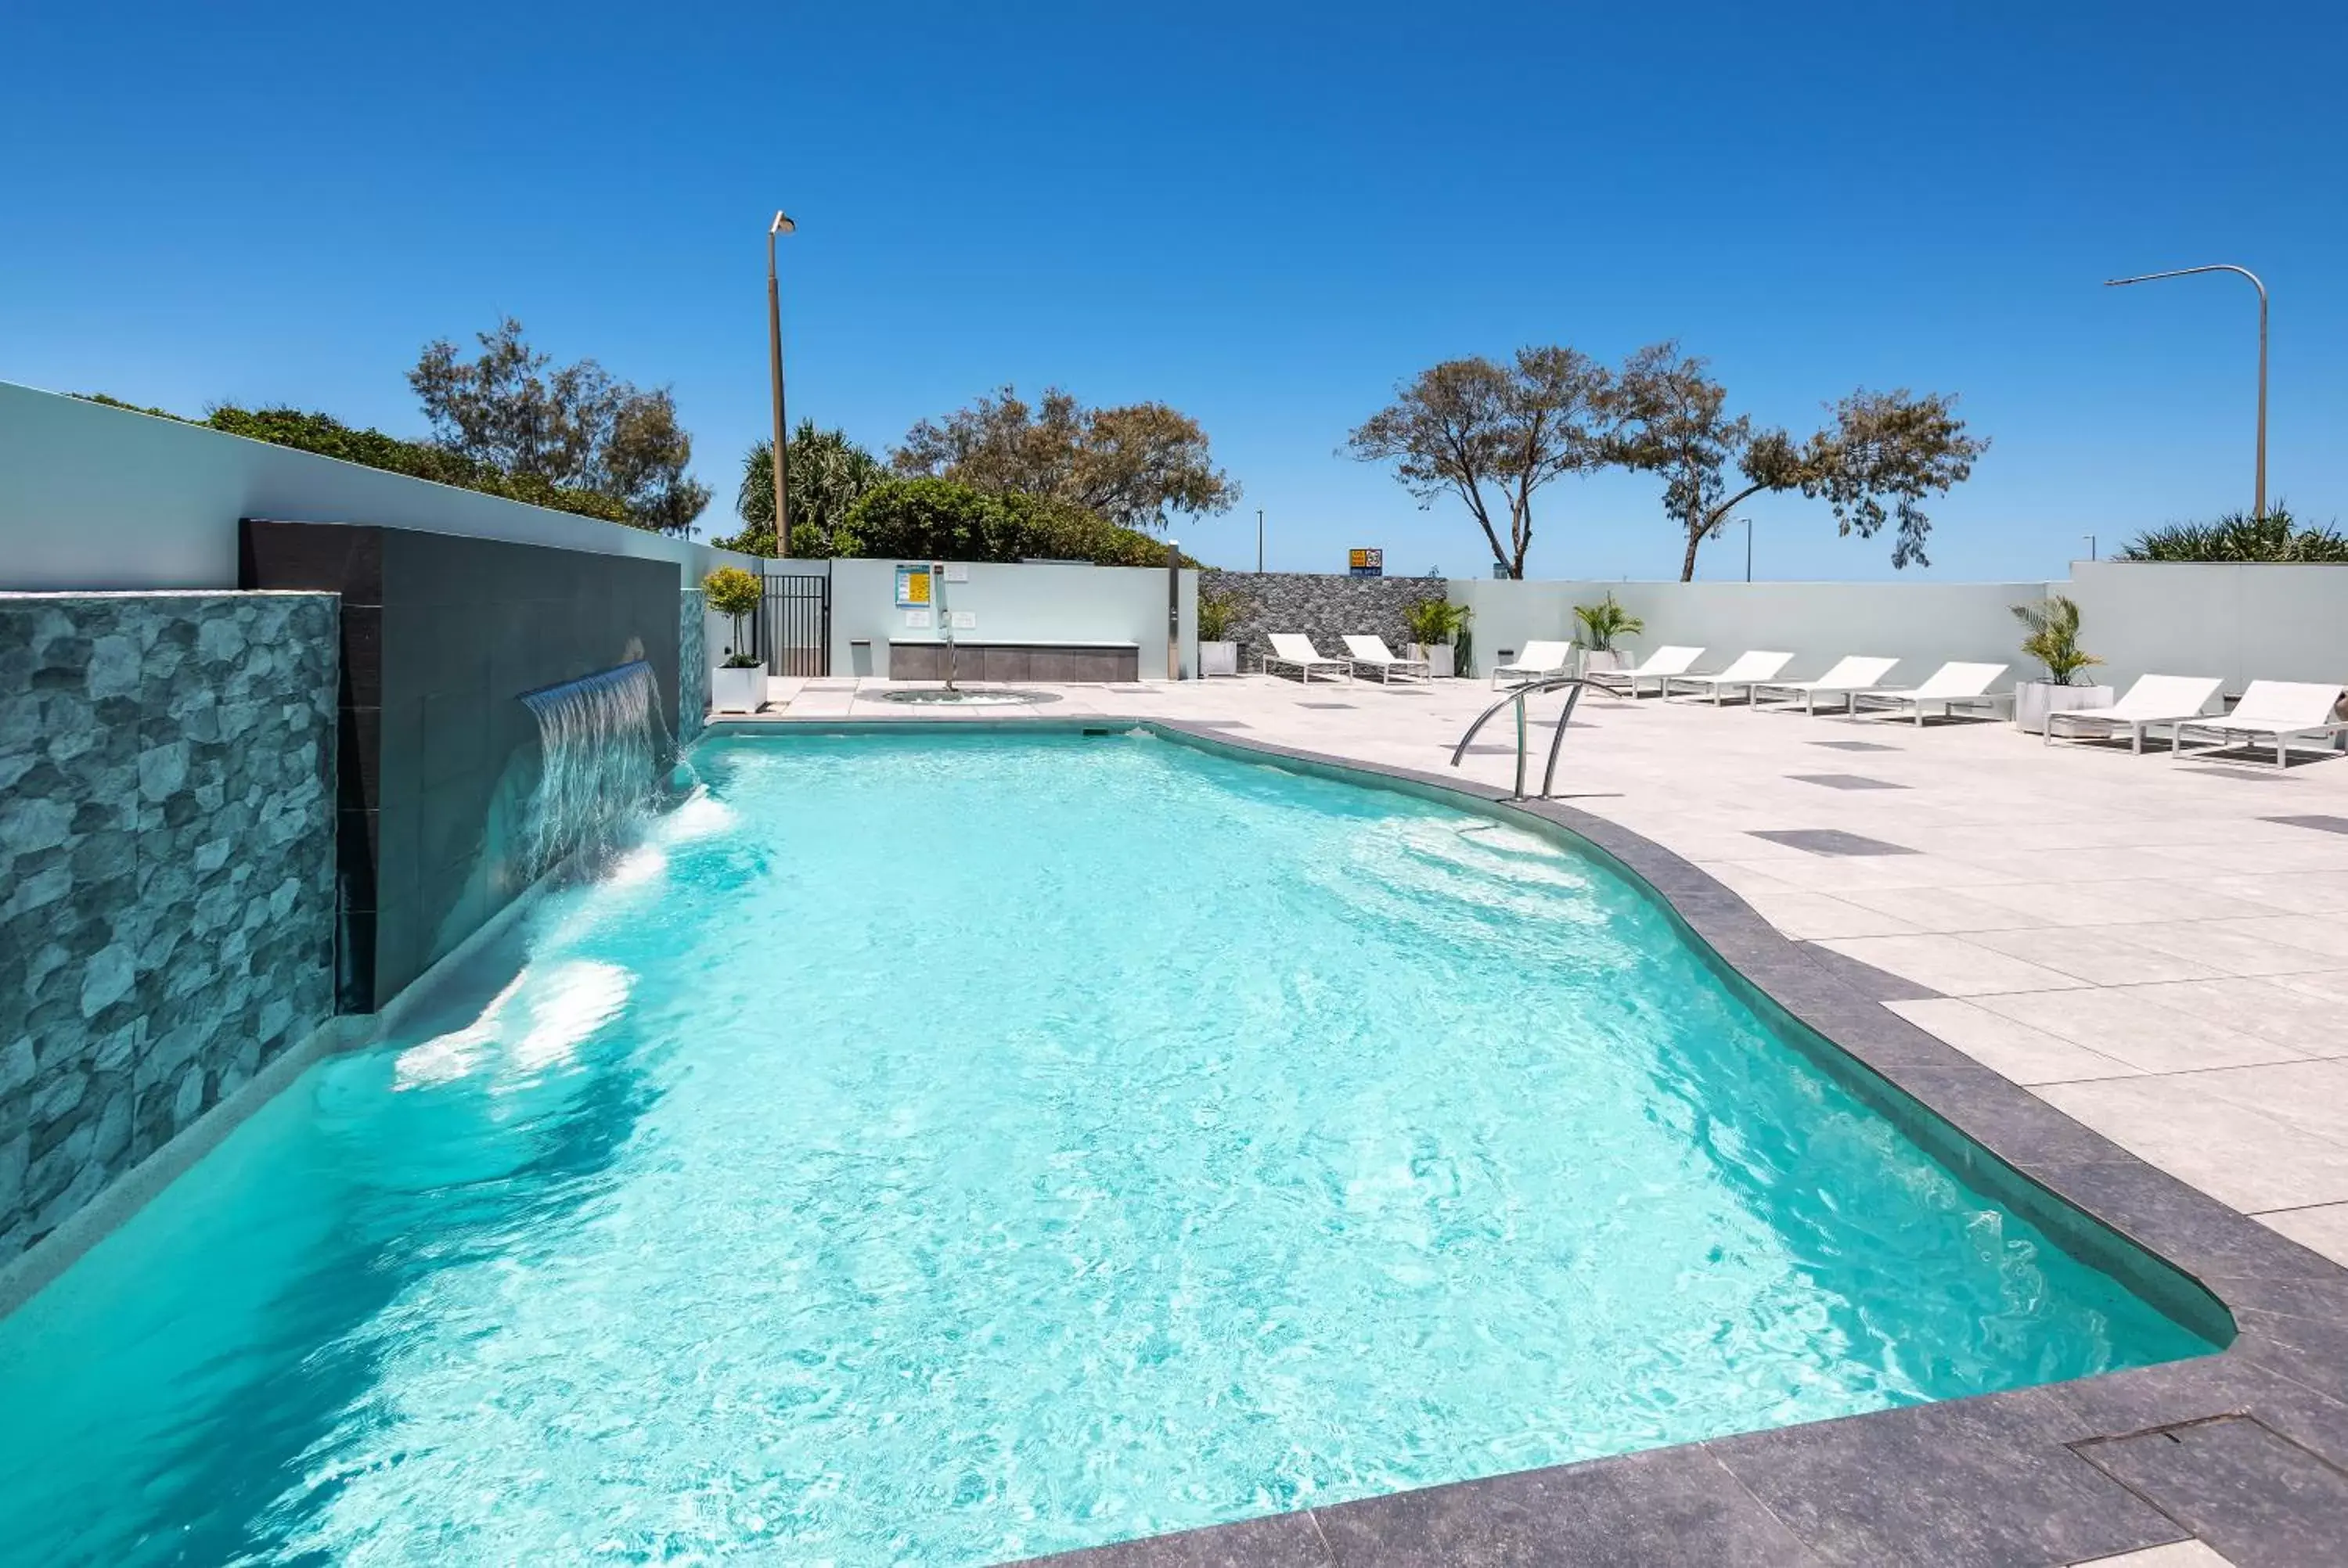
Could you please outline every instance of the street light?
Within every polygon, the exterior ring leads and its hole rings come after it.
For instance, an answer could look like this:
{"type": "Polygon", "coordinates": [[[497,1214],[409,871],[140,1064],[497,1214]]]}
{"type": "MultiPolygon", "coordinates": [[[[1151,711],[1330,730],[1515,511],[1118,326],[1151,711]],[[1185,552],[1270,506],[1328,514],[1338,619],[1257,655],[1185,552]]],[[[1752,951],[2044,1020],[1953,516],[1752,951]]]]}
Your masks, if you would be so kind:
{"type": "Polygon", "coordinates": [[[2259,294],[2259,374],[2254,517],[2263,518],[2266,514],[2266,446],[2268,355],[2268,291],[2260,279],[2248,269],[2233,264],[2215,264],[2106,281],[2105,286],[2121,286],[2182,276],[2221,272],[2240,274],[2253,284],[2259,294]]]}
{"type": "Polygon", "coordinates": [[[795,231],[794,221],[778,210],[768,231],[768,271],[767,288],[770,332],[770,365],[773,413],[773,480],[778,558],[788,558],[790,554],[787,496],[787,453],[784,379],[777,265],[777,240],[779,235],[795,231]]]}
{"type": "Polygon", "coordinates": [[[1734,519],[1743,524],[1746,531],[1746,570],[1745,580],[1749,584],[1753,579],[1753,553],[1752,523],[1749,518],[1734,519]]]}

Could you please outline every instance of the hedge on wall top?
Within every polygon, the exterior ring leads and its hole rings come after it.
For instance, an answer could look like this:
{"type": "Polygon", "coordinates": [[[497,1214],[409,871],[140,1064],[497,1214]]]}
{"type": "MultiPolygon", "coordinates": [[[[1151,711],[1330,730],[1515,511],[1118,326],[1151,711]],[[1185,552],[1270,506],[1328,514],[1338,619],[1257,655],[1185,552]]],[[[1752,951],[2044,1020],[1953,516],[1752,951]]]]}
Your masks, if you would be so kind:
{"type": "MultiPolygon", "coordinates": [[[[923,559],[1009,563],[1032,559],[1075,560],[1117,566],[1161,566],[1167,559],[1167,543],[1141,531],[1121,528],[1072,504],[1016,493],[990,492],[953,481],[931,477],[886,481],[870,490],[850,509],[830,540],[832,554],[844,557],[923,559]]],[[[1184,556],[1186,567],[1199,564],[1184,556]]]]}

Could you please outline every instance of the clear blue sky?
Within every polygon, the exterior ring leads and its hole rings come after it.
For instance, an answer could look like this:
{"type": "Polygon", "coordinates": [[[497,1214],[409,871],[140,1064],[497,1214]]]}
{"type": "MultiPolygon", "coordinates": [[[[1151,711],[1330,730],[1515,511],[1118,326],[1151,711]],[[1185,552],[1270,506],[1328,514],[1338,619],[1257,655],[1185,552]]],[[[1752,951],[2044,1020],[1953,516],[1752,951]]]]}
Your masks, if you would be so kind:
{"type": "MultiPolygon", "coordinates": [[[[1274,567],[1339,569],[1348,544],[1383,544],[1391,570],[1481,574],[1488,558],[1456,508],[1422,513],[1388,477],[1334,454],[1397,379],[1438,358],[1560,340],[1608,359],[1666,335],[1713,359],[1740,407],[1797,428],[1857,384],[1951,391],[1993,446],[1969,485],[1934,507],[1933,578],[2034,577],[2147,524],[2250,504],[2255,314],[2249,285],[2222,276],[2106,292],[2105,276],[2225,260],[2259,269],[2275,292],[2270,488],[2305,516],[2348,518],[2348,141],[2338,101],[2348,30],[2338,6],[1950,5],[1497,6],[637,5],[211,7],[17,2],[0,21],[0,378],[200,412],[209,402],[289,402],[409,435],[422,425],[402,375],[422,342],[520,315],[541,347],[675,390],[726,528],[740,452],[767,422],[762,230],[778,204],[799,219],[785,272],[792,407],[878,447],[997,384],[1063,384],[1095,403],[1159,397],[1198,416],[1247,495],[1241,510],[1179,530],[1210,561],[1252,564],[1255,507],[1268,510],[1274,567]]],[[[1675,571],[1678,547],[1643,477],[1554,486],[1540,510],[1534,574],[1653,577],[1675,571]]],[[[1759,576],[1888,577],[1889,541],[1838,540],[1822,507],[1793,498],[1756,504],[1759,576]]],[[[1741,542],[1708,546],[1703,576],[1742,575],[1741,542]]]]}

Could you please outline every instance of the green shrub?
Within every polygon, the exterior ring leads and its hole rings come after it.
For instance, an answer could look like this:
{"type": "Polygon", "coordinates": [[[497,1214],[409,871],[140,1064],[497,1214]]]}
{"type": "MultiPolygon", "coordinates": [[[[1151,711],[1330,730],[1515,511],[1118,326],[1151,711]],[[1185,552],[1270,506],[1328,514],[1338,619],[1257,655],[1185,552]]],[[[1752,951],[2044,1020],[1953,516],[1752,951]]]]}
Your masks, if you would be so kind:
{"type": "Polygon", "coordinates": [[[1621,606],[1610,590],[1598,605],[1574,607],[1573,615],[1581,626],[1591,649],[1597,651],[1612,651],[1615,639],[1641,635],[1644,630],[1643,620],[1631,614],[1621,606]]]}
{"type": "Polygon", "coordinates": [[[2041,602],[2010,606],[2013,615],[2030,630],[2020,650],[2045,665],[2051,683],[2069,686],[2081,670],[2104,662],[2101,659],[2083,651],[2078,643],[2081,616],[2077,604],[2066,596],[2056,594],[2041,602]]]}
{"type": "MultiPolygon", "coordinates": [[[[1104,565],[1151,567],[1166,564],[1169,545],[1148,534],[1119,527],[1069,503],[1016,493],[989,492],[947,479],[929,477],[884,481],[863,495],[849,511],[830,540],[832,553],[839,556],[1013,563],[1028,559],[1077,560],[1104,565]]],[[[1184,566],[1199,564],[1184,556],[1184,566]]]]}
{"type": "Polygon", "coordinates": [[[1471,617],[1470,608],[1441,599],[1428,598],[1415,601],[1406,610],[1405,620],[1411,641],[1425,647],[1449,643],[1466,629],[1471,617]]]}
{"type": "Polygon", "coordinates": [[[624,499],[601,493],[555,485],[534,475],[510,475],[491,466],[429,444],[402,440],[376,430],[348,426],[329,415],[286,407],[249,410],[223,405],[201,421],[187,421],[160,409],[141,408],[102,395],[77,395],[84,401],[202,425],[228,434],[540,507],[622,523],[632,522],[624,499]]]}
{"type": "Polygon", "coordinates": [[[1196,600],[1196,626],[1198,638],[1203,641],[1218,642],[1229,640],[1229,635],[1247,607],[1247,600],[1236,590],[1225,589],[1201,589],[1196,600]]]}
{"type": "Polygon", "coordinates": [[[2348,538],[2331,526],[2298,523],[2285,504],[2279,504],[2261,518],[2237,511],[2207,524],[2172,524],[2146,532],[2119,550],[2114,559],[2133,561],[2188,562],[2348,563],[2348,538]]]}

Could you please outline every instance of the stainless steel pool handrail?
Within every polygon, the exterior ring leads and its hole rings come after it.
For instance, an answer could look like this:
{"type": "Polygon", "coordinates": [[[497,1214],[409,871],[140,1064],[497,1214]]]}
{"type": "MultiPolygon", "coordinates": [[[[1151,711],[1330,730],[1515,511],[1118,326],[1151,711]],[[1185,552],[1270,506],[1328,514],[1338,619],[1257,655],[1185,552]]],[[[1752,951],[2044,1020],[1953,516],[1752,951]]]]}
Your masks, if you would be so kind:
{"type": "Polygon", "coordinates": [[[1456,746],[1449,765],[1457,767],[1470,743],[1488,721],[1505,707],[1515,707],[1517,745],[1514,800],[1525,800],[1526,738],[1526,700],[1530,696],[1564,689],[1568,693],[1563,710],[1559,716],[1543,777],[1540,798],[1550,798],[1562,741],[1581,692],[1589,683],[1581,677],[1550,676],[1526,682],[1490,705],[1473,722],[1456,746]]]}

